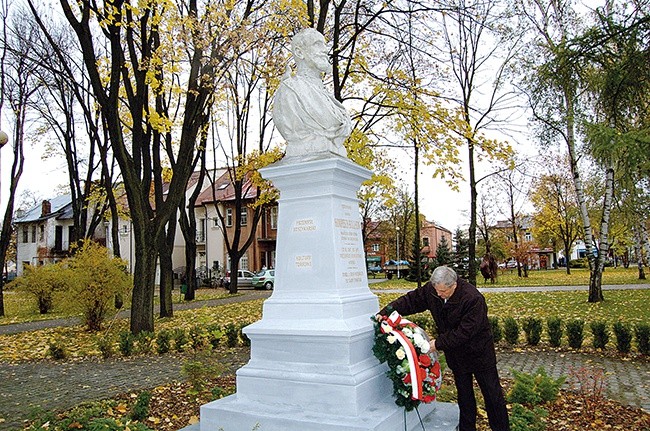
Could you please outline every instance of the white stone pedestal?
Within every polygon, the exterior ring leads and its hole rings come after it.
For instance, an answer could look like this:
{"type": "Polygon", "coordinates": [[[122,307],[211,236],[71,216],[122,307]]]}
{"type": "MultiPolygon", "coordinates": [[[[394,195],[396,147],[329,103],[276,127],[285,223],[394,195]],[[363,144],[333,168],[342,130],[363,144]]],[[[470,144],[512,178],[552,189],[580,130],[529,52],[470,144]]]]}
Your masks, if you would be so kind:
{"type": "MultiPolygon", "coordinates": [[[[393,403],[391,381],[385,376],[386,366],[378,362],[372,353],[374,334],[370,316],[378,311],[378,300],[368,287],[357,192],[362,182],[370,177],[370,172],[345,158],[333,156],[294,163],[287,159],[261,170],[263,177],[273,182],[280,191],[275,286],[271,297],[264,302],[262,319],[244,329],[251,342],[251,359],[237,374],[237,393],[201,407],[200,431],[313,431],[358,430],[395,431],[404,429],[403,410],[393,403]]],[[[428,429],[453,429],[457,422],[453,408],[445,410],[450,422],[448,427],[428,429]]],[[[408,414],[409,430],[421,426],[414,411],[408,414]]],[[[420,414],[425,417],[434,411],[434,405],[421,405],[420,414]]]]}

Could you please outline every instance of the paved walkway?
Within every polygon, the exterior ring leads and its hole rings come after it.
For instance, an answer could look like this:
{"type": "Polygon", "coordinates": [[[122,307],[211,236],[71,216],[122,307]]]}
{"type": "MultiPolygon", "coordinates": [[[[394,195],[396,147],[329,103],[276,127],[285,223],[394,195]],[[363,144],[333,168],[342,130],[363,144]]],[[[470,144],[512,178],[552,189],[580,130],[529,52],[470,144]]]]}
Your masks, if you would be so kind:
{"type": "MultiPolygon", "coordinates": [[[[122,393],[150,388],[181,379],[180,369],[182,360],[172,355],[161,356],[105,360],[94,359],[77,362],[38,362],[18,364],[0,363],[0,430],[12,430],[20,428],[23,420],[28,418],[31,412],[64,410],[82,402],[107,398],[122,393]]],[[[650,413],[650,362],[623,361],[577,353],[525,352],[498,352],[498,366],[503,376],[509,376],[511,369],[531,373],[542,365],[552,376],[568,375],[571,369],[583,367],[591,369],[601,368],[606,371],[606,390],[608,396],[625,404],[642,408],[650,413]]],[[[174,306],[176,310],[243,301],[268,296],[270,292],[258,291],[243,291],[244,295],[220,300],[198,302],[174,306]]],[[[54,326],[51,320],[29,324],[0,326],[0,333],[13,333],[54,326]]],[[[58,324],[75,324],[78,320],[62,319],[58,324]]]]}

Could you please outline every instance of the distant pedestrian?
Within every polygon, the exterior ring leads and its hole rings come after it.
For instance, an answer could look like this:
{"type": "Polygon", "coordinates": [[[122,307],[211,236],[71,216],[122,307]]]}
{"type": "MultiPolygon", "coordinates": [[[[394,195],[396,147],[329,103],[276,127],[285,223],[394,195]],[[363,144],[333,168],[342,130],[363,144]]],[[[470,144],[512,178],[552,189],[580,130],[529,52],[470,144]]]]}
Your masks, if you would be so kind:
{"type": "Polygon", "coordinates": [[[394,309],[402,315],[409,315],[429,310],[437,325],[438,337],[431,341],[431,349],[444,351],[448,366],[453,372],[458,398],[460,413],[458,431],[475,431],[477,410],[472,381],[476,379],[484,398],[490,427],[494,431],[509,431],[509,423],[505,400],[497,371],[494,341],[487,313],[487,307],[485,299],[475,286],[464,280],[459,278],[454,270],[445,266],[440,266],[434,270],[429,281],[423,286],[400,297],[381,310],[380,314],[387,315],[394,309]]]}

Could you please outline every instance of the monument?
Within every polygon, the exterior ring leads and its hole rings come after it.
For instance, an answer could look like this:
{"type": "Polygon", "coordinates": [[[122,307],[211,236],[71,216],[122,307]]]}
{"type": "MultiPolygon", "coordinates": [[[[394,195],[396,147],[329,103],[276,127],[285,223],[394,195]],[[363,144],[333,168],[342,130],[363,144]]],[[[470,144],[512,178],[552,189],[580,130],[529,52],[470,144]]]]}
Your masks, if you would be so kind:
{"type": "MultiPolygon", "coordinates": [[[[358,430],[393,431],[407,429],[421,429],[416,412],[407,413],[393,403],[391,383],[385,374],[387,367],[376,360],[372,353],[374,338],[371,316],[379,310],[378,299],[369,289],[368,284],[357,194],[362,182],[371,176],[371,172],[347,159],[343,142],[350,133],[350,118],[342,105],[326,92],[320,74],[330,69],[323,35],[312,29],[306,29],[294,36],[292,49],[296,63],[296,75],[287,74],[276,95],[273,115],[277,127],[288,142],[286,156],[280,161],[260,171],[280,191],[276,256],[276,280],[273,294],[264,302],[262,319],[243,330],[251,341],[251,358],[247,365],[237,371],[237,394],[201,406],[200,431],[351,431],[358,430]]],[[[454,405],[434,403],[421,406],[420,413],[428,430],[453,430],[457,422],[457,409],[454,405]]]]}

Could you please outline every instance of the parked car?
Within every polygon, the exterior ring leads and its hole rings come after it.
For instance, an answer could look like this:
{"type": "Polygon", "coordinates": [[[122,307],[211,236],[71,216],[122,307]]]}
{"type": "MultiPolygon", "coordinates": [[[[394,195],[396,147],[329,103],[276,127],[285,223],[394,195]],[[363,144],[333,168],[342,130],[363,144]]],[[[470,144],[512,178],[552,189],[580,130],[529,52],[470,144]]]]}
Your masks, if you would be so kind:
{"type": "Polygon", "coordinates": [[[506,262],[502,262],[498,264],[498,267],[502,269],[512,269],[517,267],[517,263],[516,260],[512,259],[506,262]]]}
{"type": "MultiPolygon", "coordinates": [[[[252,287],[252,280],[255,275],[253,272],[246,270],[238,270],[237,283],[238,288],[245,287],[252,287]]],[[[231,276],[231,272],[229,270],[224,278],[224,286],[227,287],[230,285],[231,276]]]]}
{"type": "Polygon", "coordinates": [[[253,277],[252,282],[252,286],[257,289],[262,288],[268,290],[273,289],[274,283],[274,269],[266,269],[259,272],[253,277]]]}

